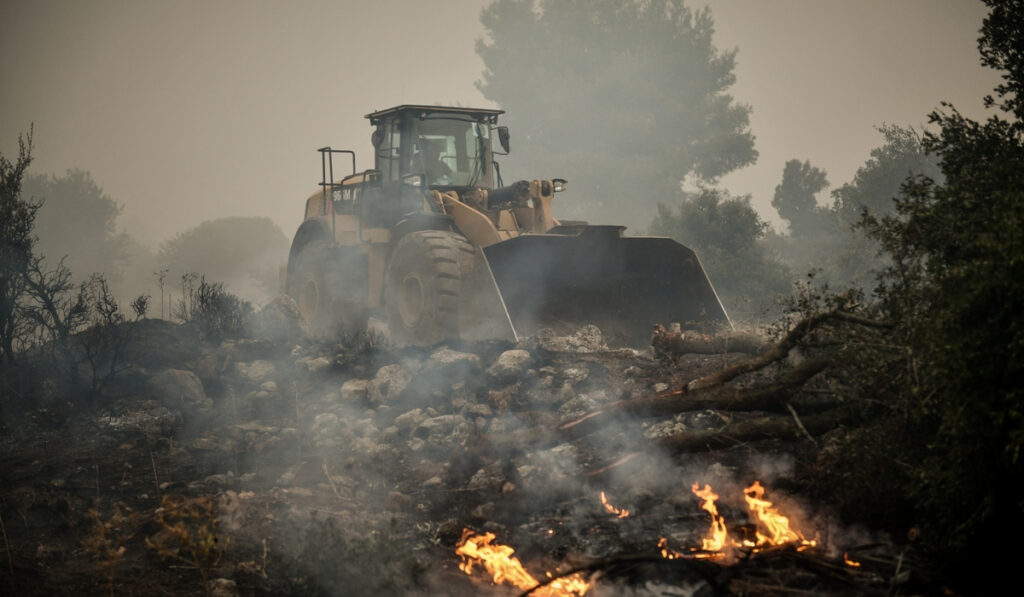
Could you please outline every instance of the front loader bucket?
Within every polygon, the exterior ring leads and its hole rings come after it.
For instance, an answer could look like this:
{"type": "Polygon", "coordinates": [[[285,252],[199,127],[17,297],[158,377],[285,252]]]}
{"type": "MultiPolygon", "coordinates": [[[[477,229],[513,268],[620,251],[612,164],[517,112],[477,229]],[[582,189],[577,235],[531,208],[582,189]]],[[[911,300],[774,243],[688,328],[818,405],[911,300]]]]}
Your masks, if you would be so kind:
{"type": "Polygon", "coordinates": [[[577,234],[528,234],[485,247],[483,251],[516,333],[520,336],[533,334],[542,327],[567,330],[587,324],[596,324],[611,343],[640,347],[649,345],[653,324],[679,322],[685,327],[705,327],[709,324],[730,325],[728,317],[694,252],[667,237],[622,237],[623,226],[586,226],[577,234]]]}

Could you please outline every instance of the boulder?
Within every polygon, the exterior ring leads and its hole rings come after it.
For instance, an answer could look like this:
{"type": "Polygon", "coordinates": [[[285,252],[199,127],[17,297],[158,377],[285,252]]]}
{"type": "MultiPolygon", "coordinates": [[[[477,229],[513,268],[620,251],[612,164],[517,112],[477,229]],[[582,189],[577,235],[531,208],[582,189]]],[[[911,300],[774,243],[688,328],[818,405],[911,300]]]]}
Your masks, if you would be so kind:
{"type": "Polygon", "coordinates": [[[444,346],[432,353],[428,359],[424,361],[420,372],[421,376],[444,378],[444,385],[450,386],[458,381],[462,380],[471,375],[480,371],[481,367],[480,359],[476,354],[456,351],[444,346]]]}
{"type": "Polygon", "coordinates": [[[370,383],[368,392],[370,400],[376,403],[386,403],[393,402],[406,392],[413,380],[413,373],[402,364],[391,364],[380,368],[374,378],[370,383]]]}
{"type": "Polygon", "coordinates": [[[275,373],[276,367],[274,363],[268,360],[257,360],[249,362],[240,362],[235,364],[236,372],[243,378],[253,383],[261,384],[266,381],[275,373]]]}
{"type": "Polygon", "coordinates": [[[166,369],[151,377],[147,384],[147,390],[153,398],[168,408],[174,410],[194,411],[209,408],[213,402],[206,396],[200,379],[190,371],[175,369],[166,369]]]}
{"type": "Polygon", "coordinates": [[[533,359],[529,351],[522,349],[512,349],[503,352],[487,370],[488,375],[497,380],[504,381],[511,381],[523,376],[533,363],[533,359]]]}

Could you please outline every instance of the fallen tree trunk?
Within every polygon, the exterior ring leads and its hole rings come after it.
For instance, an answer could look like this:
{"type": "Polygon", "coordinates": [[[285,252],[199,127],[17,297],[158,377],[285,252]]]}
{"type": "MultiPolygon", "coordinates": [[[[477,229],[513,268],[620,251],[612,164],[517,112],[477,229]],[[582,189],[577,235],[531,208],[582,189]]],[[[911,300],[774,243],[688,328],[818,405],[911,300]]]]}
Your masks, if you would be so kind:
{"type": "MultiPolygon", "coordinates": [[[[760,354],[714,373],[691,381],[681,388],[637,399],[621,400],[590,412],[574,420],[552,426],[541,426],[480,438],[474,449],[487,451],[488,447],[503,450],[514,449],[537,449],[580,438],[613,423],[628,419],[664,416],[690,411],[702,410],[787,412],[787,406],[807,381],[828,368],[832,361],[829,357],[806,360],[771,383],[748,388],[738,388],[725,384],[741,375],[754,372],[786,358],[805,336],[817,327],[834,320],[868,327],[883,328],[892,327],[888,322],[867,319],[841,311],[831,311],[801,320],[780,340],[760,354]]],[[[827,401],[803,410],[807,412],[818,412],[838,405],[827,401]]],[[[814,431],[800,429],[799,425],[792,424],[796,432],[813,435],[814,431]]],[[[763,427],[739,428],[744,433],[754,433],[763,427]]]]}
{"type": "Polygon", "coordinates": [[[656,440],[655,444],[675,452],[685,452],[709,449],[725,448],[739,443],[769,439],[795,440],[808,435],[818,436],[852,419],[853,414],[846,409],[834,409],[827,412],[801,417],[768,416],[731,423],[722,428],[712,431],[693,431],[676,434],[656,440]]]}
{"type": "Polygon", "coordinates": [[[651,344],[657,355],[674,357],[686,354],[722,354],[730,352],[749,353],[756,353],[762,350],[766,344],[765,339],[759,335],[747,333],[729,333],[713,335],[705,335],[694,332],[670,331],[659,324],[655,326],[652,337],[651,344]]]}
{"type": "Polygon", "coordinates": [[[741,362],[712,374],[689,382],[685,388],[690,391],[722,384],[744,374],[756,371],[770,364],[781,360],[787,357],[791,350],[797,346],[799,341],[811,331],[826,322],[832,320],[837,320],[869,327],[885,328],[891,327],[891,323],[864,318],[840,311],[832,311],[800,320],[781,340],[756,357],[741,362]]]}
{"type": "MultiPolygon", "coordinates": [[[[510,450],[531,450],[543,448],[574,440],[626,419],[666,416],[684,412],[710,409],[736,412],[743,411],[761,411],[788,413],[787,405],[807,380],[827,368],[829,360],[813,360],[804,363],[774,383],[752,388],[739,388],[723,385],[690,393],[683,389],[668,391],[638,399],[618,401],[588,413],[574,420],[560,424],[536,426],[500,434],[490,434],[480,437],[472,449],[484,452],[495,451],[504,453],[510,450]]],[[[835,401],[818,401],[812,406],[801,407],[807,412],[818,412],[838,406],[835,401]]]]}
{"type": "Polygon", "coordinates": [[[750,411],[759,410],[785,412],[785,404],[807,380],[826,369],[830,362],[827,358],[804,362],[774,383],[751,388],[737,388],[723,384],[691,391],[681,389],[662,392],[653,396],[616,402],[558,426],[557,430],[562,438],[573,439],[585,435],[609,423],[628,417],[647,417],[671,415],[681,412],[712,409],[730,411],[750,411]]]}

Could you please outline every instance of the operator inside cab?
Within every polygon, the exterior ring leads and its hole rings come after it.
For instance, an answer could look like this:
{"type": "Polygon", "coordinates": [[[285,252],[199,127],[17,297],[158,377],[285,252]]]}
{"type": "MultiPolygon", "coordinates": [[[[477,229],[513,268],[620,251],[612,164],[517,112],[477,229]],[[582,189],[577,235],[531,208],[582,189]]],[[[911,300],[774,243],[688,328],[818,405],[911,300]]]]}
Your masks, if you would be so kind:
{"type": "Polygon", "coordinates": [[[420,159],[424,173],[426,174],[427,186],[443,186],[452,184],[452,170],[441,157],[442,151],[442,141],[421,137],[417,144],[420,149],[420,151],[416,157],[420,159]]]}

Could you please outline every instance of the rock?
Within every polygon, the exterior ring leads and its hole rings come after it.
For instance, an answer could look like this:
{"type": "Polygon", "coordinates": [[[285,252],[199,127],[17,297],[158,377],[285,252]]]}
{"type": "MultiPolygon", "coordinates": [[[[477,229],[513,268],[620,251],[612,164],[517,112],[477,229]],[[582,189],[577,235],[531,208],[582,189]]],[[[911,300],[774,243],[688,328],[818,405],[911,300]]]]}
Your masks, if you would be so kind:
{"type": "Polygon", "coordinates": [[[340,391],[340,400],[344,403],[350,403],[363,404],[369,398],[370,390],[370,380],[352,379],[344,382],[340,391]]]}
{"type": "Polygon", "coordinates": [[[542,329],[537,335],[537,341],[540,348],[554,352],[573,352],[586,353],[607,350],[601,331],[596,325],[585,325],[570,336],[559,336],[549,329],[542,329]]]}
{"type": "Polygon", "coordinates": [[[147,390],[151,396],[169,409],[190,411],[206,409],[212,406],[212,401],[206,396],[201,382],[195,374],[189,371],[174,369],[167,369],[151,377],[147,384],[147,390]]]}
{"type": "Polygon", "coordinates": [[[369,384],[369,399],[376,403],[385,403],[394,401],[406,391],[413,379],[412,373],[404,366],[400,364],[392,364],[380,368],[375,377],[369,384]]]}
{"type": "Polygon", "coordinates": [[[312,355],[298,359],[295,363],[296,367],[312,373],[327,370],[331,365],[331,360],[324,356],[313,357],[312,355]]]}
{"type": "Polygon", "coordinates": [[[393,420],[399,433],[407,436],[428,417],[421,409],[417,408],[400,415],[393,420]]]}
{"type": "Polygon", "coordinates": [[[503,352],[487,370],[488,375],[495,379],[502,381],[510,381],[521,377],[532,364],[533,359],[529,351],[522,349],[513,349],[503,352]]]}
{"type": "Polygon", "coordinates": [[[502,462],[495,462],[488,466],[480,469],[472,476],[467,485],[467,489],[474,490],[485,490],[498,491],[507,482],[502,471],[502,462]]]}
{"type": "Polygon", "coordinates": [[[273,362],[266,360],[256,360],[248,363],[240,362],[235,364],[236,370],[240,376],[254,383],[261,383],[267,380],[267,378],[274,374],[276,370],[276,366],[273,362]]]}
{"type": "Polygon", "coordinates": [[[424,440],[428,445],[442,449],[450,449],[470,436],[473,426],[462,415],[442,415],[425,419],[413,430],[414,437],[424,440]]]}
{"type": "Polygon", "coordinates": [[[236,582],[233,580],[225,578],[219,578],[209,581],[210,597],[238,597],[239,593],[236,582]]]}
{"type": "Polygon", "coordinates": [[[463,410],[464,414],[472,416],[491,417],[495,414],[492,408],[486,404],[478,403],[470,403],[472,404],[467,404],[463,410]]]}
{"type": "Polygon", "coordinates": [[[587,379],[589,375],[589,369],[580,367],[582,368],[567,368],[562,373],[562,378],[568,383],[575,385],[587,379]]]}
{"type": "Polygon", "coordinates": [[[589,394],[581,394],[568,400],[558,409],[558,413],[563,419],[579,417],[602,406],[608,402],[607,396],[602,389],[589,394]]]}
{"type": "Polygon", "coordinates": [[[432,353],[428,359],[424,362],[420,371],[420,375],[431,376],[437,376],[444,379],[444,385],[450,387],[454,384],[477,372],[481,369],[480,358],[475,354],[464,352],[456,351],[446,347],[442,347],[432,353]]]}

